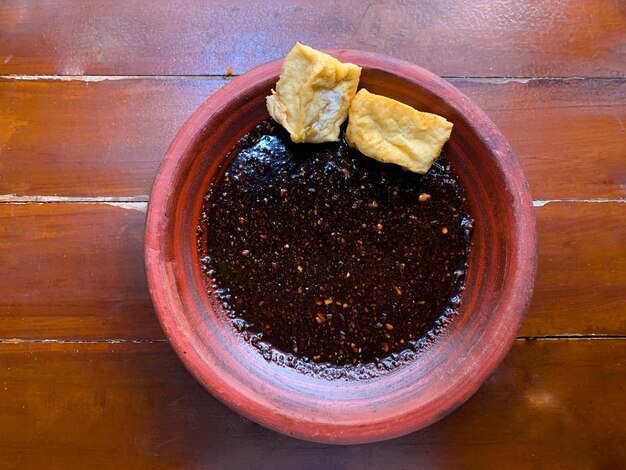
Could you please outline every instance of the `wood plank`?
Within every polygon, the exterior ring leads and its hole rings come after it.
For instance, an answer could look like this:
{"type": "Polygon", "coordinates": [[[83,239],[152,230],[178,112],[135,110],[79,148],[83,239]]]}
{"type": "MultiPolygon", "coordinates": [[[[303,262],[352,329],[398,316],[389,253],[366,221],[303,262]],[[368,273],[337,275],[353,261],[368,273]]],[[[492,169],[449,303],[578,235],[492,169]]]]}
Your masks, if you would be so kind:
{"type": "Polygon", "coordinates": [[[452,83],[466,93],[489,115],[508,140],[523,168],[535,199],[598,198],[626,198],[626,167],[623,162],[626,154],[626,80],[533,80],[521,82],[494,80],[491,84],[487,82],[457,79],[452,83]]]}
{"type": "Polygon", "coordinates": [[[17,81],[0,81],[0,194],[78,196],[147,195],[157,168],[166,150],[178,129],[187,118],[210,94],[223,85],[224,81],[148,80],[126,80],[101,82],[17,81]]]}
{"type": "Polygon", "coordinates": [[[4,468],[164,468],[276,468],[276,463],[285,468],[413,468],[418,461],[421,468],[498,468],[506,461],[506,468],[619,468],[626,459],[626,403],[624,397],[626,340],[586,340],[518,341],[500,367],[475,396],[448,417],[424,430],[388,442],[354,446],[331,446],[300,441],[277,434],[236,415],[203,390],[184,369],[167,344],[1,344],[0,397],[0,465],[4,468]]]}
{"type": "Polygon", "coordinates": [[[5,0],[0,10],[0,74],[120,74],[124,75],[221,74],[230,69],[240,73],[266,61],[285,55],[297,40],[318,48],[345,47],[381,52],[411,61],[446,76],[625,76],[626,68],[623,53],[626,28],[623,3],[617,0],[593,0],[544,2],[496,0],[423,2],[418,0],[371,2],[366,5],[348,1],[319,0],[315,2],[296,0],[282,2],[174,0],[166,3],[86,0],[78,3],[70,0],[43,2],[32,0],[5,0]]]}
{"type": "MultiPolygon", "coordinates": [[[[126,208],[102,204],[0,204],[0,293],[0,331],[3,338],[58,339],[160,339],[163,335],[153,312],[143,271],[142,246],[144,214],[132,205],[126,208]]],[[[626,203],[550,203],[537,209],[539,232],[539,270],[534,300],[520,334],[526,336],[579,334],[626,335],[626,225],[626,203]]]]}
{"type": "MultiPolygon", "coordinates": [[[[95,82],[0,80],[0,194],[86,197],[147,195],[155,172],[176,131],[199,104],[225,82],[218,80],[149,80],[133,79],[95,82]]],[[[591,198],[626,198],[626,170],[624,166],[626,109],[626,80],[532,80],[528,81],[455,79],[451,81],[479,104],[501,129],[520,159],[536,199],[591,198]]]]}
{"type": "Polygon", "coordinates": [[[4,338],[136,338],[162,338],[163,334],[153,312],[143,269],[143,231],[145,214],[139,211],[102,204],[51,204],[17,205],[0,204],[0,324],[0,329],[4,338]]]}
{"type": "Polygon", "coordinates": [[[527,336],[581,334],[626,335],[626,203],[550,203],[545,206],[536,208],[539,238],[539,252],[538,271],[535,292],[529,313],[519,334],[527,336]]]}

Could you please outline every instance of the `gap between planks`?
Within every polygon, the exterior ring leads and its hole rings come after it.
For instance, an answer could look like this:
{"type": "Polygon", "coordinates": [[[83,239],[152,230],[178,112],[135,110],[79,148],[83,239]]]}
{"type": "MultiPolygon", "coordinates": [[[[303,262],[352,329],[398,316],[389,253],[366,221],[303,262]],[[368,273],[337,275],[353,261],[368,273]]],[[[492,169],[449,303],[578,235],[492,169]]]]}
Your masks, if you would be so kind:
{"type": "Polygon", "coordinates": [[[7,338],[5,339],[0,339],[0,345],[5,344],[13,345],[24,344],[149,344],[168,343],[168,340],[164,339],[96,339],[92,340],[88,339],[33,339],[11,338],[7,338]]]}
{"type": "Polygon", "coordinates": [[[52,196],[16,196],[12,194],[0,195],[0,204],[97,204],[103,204],[130,210],[135,210],[145,213],[147,210],[148,196],[144,195],[125,197],[74,197],[52,196]]]}
{"type": "MultiPolygon", "coordinates": [[[[12,194],[0,195],[0,204],[30,204],[34,203],[39,204],[55,203],[59,204],[103,204],[110,205],[126,209],[137,210],[145,213],[149,199],[149,195],[126,196],[114,197],[116,196],[104,197],[77,197],[55,196],[19,196],[12,194]]],[[[626,199],[622,198],[593,198],[589,199],[571,198],[563,199],[541,199],[533,201],[533,207],[542,207],[552,203],[626,203],[626,199]]]]}
{"type": "MultiPolygon", "coordinates": [[[[39,344],[164,344],[169,343],[168,339],[33,339],[11,338],[0,339],[0,345],[39,344]]],[[[561,335],[531,336],[519,336],[515,339],[520,342],[533,341],[555,341],[566,340],[570,341],[587,340],[626,340],[626,336],[620,335],[595,335],[573,334],[563,334],[561,335]]]]}
{"type": "MultiPolygon", "coordinates": [[[[239,74],[227,74],[205,74],[171,75],[67,75],[45,74],[37,75],[15,74],[10,74],[0,75],[0,79],[4,80],[23,81],[68,81],[91,82],[128,80],[228,80],[239,76],[239,74]]],[[[602,76],[592,77],[571,76],[551,77],[510,77],[488,76],[483,77],[471,76],[441,76],[445,79],[456,80],[466,80],[477,81],[494,84],[520,83],[524,84],[534,81],[580,81],[593,80],[620,81],[626,79],[626,77],[606,77],[602,76]]]]}

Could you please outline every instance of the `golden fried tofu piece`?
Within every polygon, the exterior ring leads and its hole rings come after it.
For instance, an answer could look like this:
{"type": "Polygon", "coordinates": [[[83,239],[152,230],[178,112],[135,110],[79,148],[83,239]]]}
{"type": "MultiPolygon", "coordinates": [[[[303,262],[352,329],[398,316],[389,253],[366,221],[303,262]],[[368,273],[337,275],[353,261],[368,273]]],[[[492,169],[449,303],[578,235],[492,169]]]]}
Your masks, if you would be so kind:
{"type": "Polygon", "coordinates": [[[362,68],[350,63],[343,63],[328,55],[297,42],[285,59],[280,76],[272,95],[266,98],[268,113],[289,132],[292,141],[298,143],[317,143],[337,141],[339,137],[340,127],[347,117],[350,104],[356,92],[362,68]]]}
{"type": "Polygon", "coordinates": [[[355,147],[363,154],[385,163],[395,163],[411,171],[422,174],[426,173],[437,158],[450,136],[453,125],[444,118],[434,114],[421,112],[407,105],[392,99],[370,93],[362,88],[354,98],[349,109],[349,121],[346,133],[346,139],[351,147],[355,147]]]}

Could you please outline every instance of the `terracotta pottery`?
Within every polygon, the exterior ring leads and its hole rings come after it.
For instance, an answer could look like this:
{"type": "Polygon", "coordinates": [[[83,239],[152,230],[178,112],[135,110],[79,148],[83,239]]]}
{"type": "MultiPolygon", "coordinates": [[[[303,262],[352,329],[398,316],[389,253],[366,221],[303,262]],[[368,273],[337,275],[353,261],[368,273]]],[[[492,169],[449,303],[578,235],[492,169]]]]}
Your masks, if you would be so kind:
{"type": "Polygon", "coordinates": [[[268,63],[235,78],[203,103],[182,127],[170,147],[156,177],[149,202],[145,238],[145,260],[150,292],[158,316],[172,346],[188,369],[205,388],[232,409],[258,423],[291,436],[314,441],[342,444],[370,442],[400,436],[424,427],[447,415],[471,396],[501,362],[514,341],[528,307],[533,290],[537,259],[535,218],[527,182],[509,146],[497,128],[473,102],[446,81],[417,66],[372,53],[349,50],[331,50],[330,55],[363,66],[360,86],[426,111],[437,113],[454,123],[451,140],[446,144],[447,157],[452,161],[467,192],[470,210],[475,218],[472,252],[460,312],[446,329],[415,361],[375,379],[365,381],[323,380],[269,362],[238,336],[216,300],[209,298],[204,289],[196,250],[196,229],[202,199],[210,182],[224,171],[225,156],[237,140],[268,116],[264,100],[278,79],[282,60],[268,63]]]}

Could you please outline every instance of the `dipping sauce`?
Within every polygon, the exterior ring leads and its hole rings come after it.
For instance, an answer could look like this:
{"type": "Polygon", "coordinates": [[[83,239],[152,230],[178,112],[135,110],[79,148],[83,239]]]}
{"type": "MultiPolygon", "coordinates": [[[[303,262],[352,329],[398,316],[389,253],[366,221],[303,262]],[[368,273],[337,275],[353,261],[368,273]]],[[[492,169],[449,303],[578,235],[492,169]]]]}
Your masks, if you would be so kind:
{"type": "Polygon", "coordinates": [[[198,229],[198,249],[209,295],[219,301],[244,339],[253,344],[266,359],[301,370],[331,377],[372,377],[414,359],[421,349],[443,331],[460,304],[468,262],[473,221],[466,211],[463,191],[449,162],[443,153],[425,176],[368,158],[348,146],[342,138],[339,142],[324,144],[293,144],[284,130],[272,121],[265,121],[239,141],[233,149],[223,176],[208,189],[198,229]]]}

